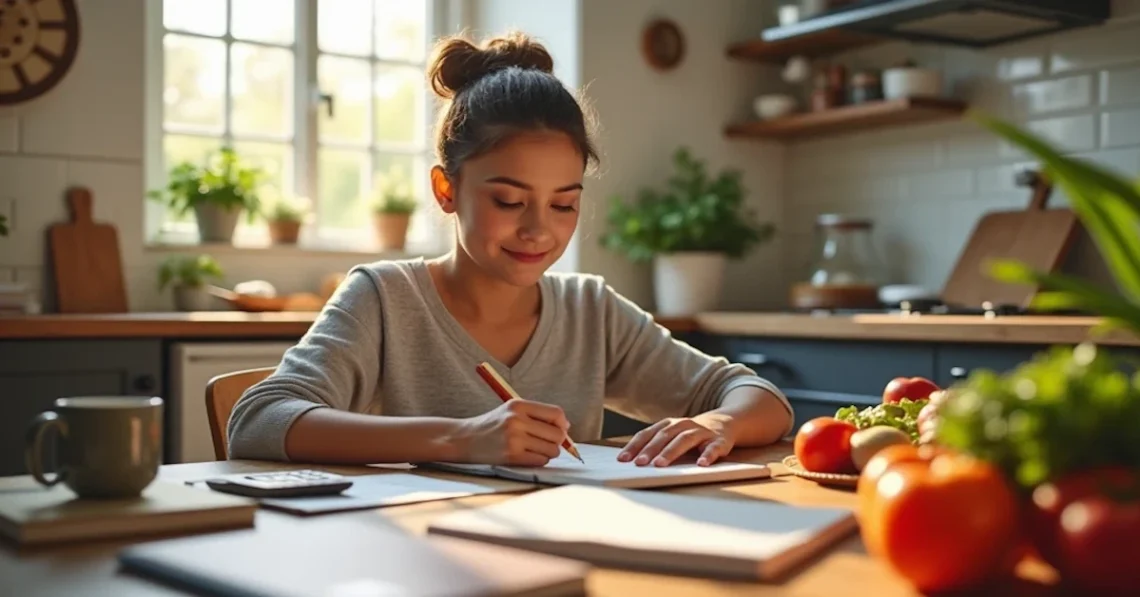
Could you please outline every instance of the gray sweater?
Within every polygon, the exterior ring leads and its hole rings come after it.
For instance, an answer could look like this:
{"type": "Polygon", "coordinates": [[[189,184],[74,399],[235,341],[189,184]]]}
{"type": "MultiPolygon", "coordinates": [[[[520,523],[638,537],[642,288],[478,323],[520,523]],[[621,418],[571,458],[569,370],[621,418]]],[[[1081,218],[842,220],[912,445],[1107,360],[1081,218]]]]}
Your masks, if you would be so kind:
{"type": "Polygon", "coordinates": [[[773,392],[791,413],[791,407],[776,386],[744,366],[705,354],[676,339],[643,310],[614,291],[597,275],[548,273],[541,279],[541,309],[537,328],[517,364],[507,367],[481,348],[444,306],[423,259],[371,263],[354,267],[298,344],[290,348],[272,375],[248,389],[234,407],[228,426],[230,458],[287,460],[284,439],[291,423],[310,409],[325,408],[390,416],[474,417],[502,404],[474,370],[477,364],[486,360],[525,398],[561,406],[571,424],[570,435],[577,442],[600,439],[604,407],[644,422],[695,415],[716,408],[729,390],[741,386],[756,386],[773,392]]]}

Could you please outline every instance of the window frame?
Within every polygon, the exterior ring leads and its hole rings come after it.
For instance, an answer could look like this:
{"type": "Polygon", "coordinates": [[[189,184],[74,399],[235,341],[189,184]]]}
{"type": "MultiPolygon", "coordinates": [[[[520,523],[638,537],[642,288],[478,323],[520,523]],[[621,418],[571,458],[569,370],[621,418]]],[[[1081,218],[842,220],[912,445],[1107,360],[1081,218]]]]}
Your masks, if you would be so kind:
{"type": "MultiPolygon", "coordinates": [[[[342,56],[336,53],[320,51],[317,38],[318,0],[292,0],[295,37],[291,46],[233,38],[228,26],[232,15],[232,0],[226,0],[227,26],[223,37],[176,31],[177,35],[220,40],[226,42],[225,123],[223,136],[204,135],[228,142],[233,138],[231,127],[231,56],[229,48],[233,42],[270,47],[290,47],[293,52],[293,118],[291,184],[295,195],[315,198],[311,225],[306,226],[296,250],[308,252],[352,252],[375,253],[371,235],[358,228],[356,235],[346,235],[340,230],[321,230],[317,208],[318,169],[320,142],[318,131],[319,111],[326,108],[319,86],[317,64],[320,55],[342,56]]],[[[144,91],[144,192],[161,187],[166,183],[164,108],[163,96],[165,63],[163,40],[167,30],[163,21],[163,1],[146,2],[144,63],[146,84],[144,91]]],[[[144,239],[148,247],[200,247],[194,225],[164,229],[166,207],[144,198],[144,239]]],[[[464,0],[427,0],[426,36],[428,43],[442,35],[467,28],[468,17],[464,0]]],[[[432,129],[439,106],[425,83],[422,108],[424,145],[421,151],[389,151],[421,159],[428,168],[433,162],[432,129]]],[[[408,243],[407,253],[439,253],[450,247],[452,239],[446,234],[433,234],[417,243],[408,243]]],[[[369,131],[369,166],[363,185],[370,187],[378,151],[384,154],[385,144],[374,142],[374,131],[369,131]]],[[[241,235],[241,227],[234,239],[234,247],[264,248],[269,239],[257,233],[241,235]]],[[[368,63],[372,78],[377,64],[420,64],[372,57],[350,56],[368,63]]],[[[429,187],[425,179],[415,189],[426,203],[429,187]]],[[[240,135],[240,140],[256,141],[270,139],[257,135],[240,135]]],[[[430,58],[425,47],[425,61],[430,58]]],[[[275,0],[285,4],[290,0],[275,0]]]]}

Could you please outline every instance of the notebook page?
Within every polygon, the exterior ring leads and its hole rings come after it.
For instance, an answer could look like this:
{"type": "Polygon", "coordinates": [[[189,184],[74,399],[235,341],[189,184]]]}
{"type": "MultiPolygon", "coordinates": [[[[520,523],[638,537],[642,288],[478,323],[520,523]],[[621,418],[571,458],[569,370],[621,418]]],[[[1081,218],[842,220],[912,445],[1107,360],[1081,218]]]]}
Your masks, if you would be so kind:
{"type": "Polygon", "coordinates": [[[833,533],[836,526],[855,529],[853,513],[846,509],[796,506],[768,501],[681,495],[661,492],[579,486],[543,490],[479,509],[448,515],[432,523],[430,531],[474,537],[500,537],[523,541],[602,546],[624,550],[636,550],[672,554],[682,558],[687,554],[764,561],[833,533]],[[590,512],[590,516],[551,516],[551,512],[590,512]]]}
{"type": "Polygon", "coordinates": [[[709,466],[699,466],[695,464],[695,458],[691,457],[666,467],[647,465],[640,466],[630,462],[619,462],[616,457],[622,448],[589,444],[578,444],[578,449],[585,463],[580,462],[565,451],[542,467],[496,467],[502,475],[521,480],[565,485],[570,483],[634,487],[659,486],[727,479],[767,477],[771,472],[763,465],[740,463],[719,462],[709,466]]]}

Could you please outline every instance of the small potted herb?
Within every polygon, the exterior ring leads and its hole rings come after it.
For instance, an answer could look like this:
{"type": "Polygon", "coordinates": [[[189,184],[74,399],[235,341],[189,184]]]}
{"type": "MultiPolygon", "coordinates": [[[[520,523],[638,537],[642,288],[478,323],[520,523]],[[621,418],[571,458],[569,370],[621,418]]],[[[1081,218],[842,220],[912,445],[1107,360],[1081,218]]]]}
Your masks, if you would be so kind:
{"type": "Polygon", "coordinates": [[[209,157],[204,165],[182,162],[171,169],[166,188],[149,192],[148,197],[163,203],[178,216],[194,211],[201,242],[215,242],[230,243],[241,213],[245,212],[252,223],[260,211],[260,201],[256,190],[263,172],[259,169],[246,165],[232,148],[223,148],[209,157]]]}
{"type": "Polygon", "coordinates": [[[407,234],[411,217],[418,207],[418,203],[413,195],[403,185],[388,184],[380,186],[373,207],[373,223],[380,250],[401,250],[405,249],[407,234]]]}
{"type": "Polygon", "coordinates": [[[172,286],[175,306],[178,311],[201,311],[212,310],[213,296],[207,289],[207,279],[221,279],[224,273],[216,260],[210,256],[205,254],[194,256],[177,256],[167,259],[162,265],[159,272],[159,291],[165,290],[166,286],[172,286]]]}
{"type": "Polygon", "coordinates": [[[600,239],[604,247],[626,255],[633,262],[653,262],[656,310],[660,315],[674,316],[689,315],[715,309],[719,303],[723,277],[728,258],[741,258],[750,249],[769,240],[774,233],[774,225],[756,221],[752,212],[744,206],[745,191],[740,182],[741,172],[730,170],[722,171],[714,178],[707,173],[704,162],[693,157],[687,149],[681,147],[673,155],[674,173],[663,190],[644,188],[640,190],[637,201],[628,203],[620,197],[613,197],[608,219],[609,231],[600,239]]]}
{"type": "Polygon", "coordinates": [[[288,244],[297,244],[301,228],[306,219],[309,212],[308,200],[304,198],[299,198],[291,200],[281,198],[269,203],[263,214],[267,222],[270,238],[273,244],[283,245],[288,244]]]}

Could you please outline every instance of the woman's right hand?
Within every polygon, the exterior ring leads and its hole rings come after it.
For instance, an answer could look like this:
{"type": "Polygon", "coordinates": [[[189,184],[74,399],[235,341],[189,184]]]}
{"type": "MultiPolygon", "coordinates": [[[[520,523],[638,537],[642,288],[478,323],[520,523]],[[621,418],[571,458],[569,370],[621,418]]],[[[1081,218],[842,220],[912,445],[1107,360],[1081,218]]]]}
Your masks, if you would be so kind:
{"type": "Polygon", "coordinates": [[[521,399],[513,399],[484,414],[464,420],[460,436],[464,462],[526,466],[544,466],[549,460],[558,456],[569,427],[569,423],[560,407],[543,403],[521,399]]]}

